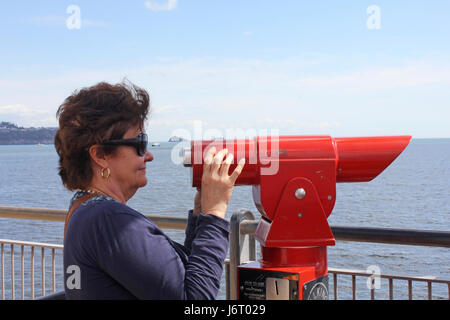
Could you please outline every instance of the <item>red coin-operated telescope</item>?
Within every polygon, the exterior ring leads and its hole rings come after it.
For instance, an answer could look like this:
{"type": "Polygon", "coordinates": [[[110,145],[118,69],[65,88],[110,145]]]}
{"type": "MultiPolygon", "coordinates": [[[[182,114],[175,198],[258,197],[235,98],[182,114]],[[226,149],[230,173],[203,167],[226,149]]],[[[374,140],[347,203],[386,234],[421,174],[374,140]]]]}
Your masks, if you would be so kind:
{"type": "Polygon", "coordinates": [[[218,151],[226,147],[234,156],[234,164],[230,168],[231,173],[240,159],[245,157],[246,163],[235,185],[253,185],[253,200],[261,215],[255,236],[261,245],[261,254],[260,261],[238,266],[238,299],[295,299],[328,298],[327,246],[334,245],[335,240],[327,221],[335,204],[336,196],[336,182],[363,182],[372,180],[394,161],[410,142],[411,136],[358,137],[338,138],[327,136],[271,136],[238,140],[192,141],[190,150],[184,154],[184,166],[192,166],[192,187],[201,187],[204,152],[214,145],[218,151]]]}

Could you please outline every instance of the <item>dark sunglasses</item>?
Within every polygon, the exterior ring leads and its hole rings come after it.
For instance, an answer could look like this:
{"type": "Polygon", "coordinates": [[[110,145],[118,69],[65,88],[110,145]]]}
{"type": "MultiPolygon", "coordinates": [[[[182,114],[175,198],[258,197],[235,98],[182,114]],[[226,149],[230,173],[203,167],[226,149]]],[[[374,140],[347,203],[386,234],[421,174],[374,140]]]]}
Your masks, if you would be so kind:
{"type": "Polygon", "coordinates": [[[137,136],[138,137],[127,139],[118,139],[108,140],[101,143],[99,144],[104,145],[117,145],[115,146],[124,145],[131,146],[135,148],[138,155],[140,156],[144,156],[147,150],[148,141],[148,137],[146,133],[142,133],[137,136]]]}

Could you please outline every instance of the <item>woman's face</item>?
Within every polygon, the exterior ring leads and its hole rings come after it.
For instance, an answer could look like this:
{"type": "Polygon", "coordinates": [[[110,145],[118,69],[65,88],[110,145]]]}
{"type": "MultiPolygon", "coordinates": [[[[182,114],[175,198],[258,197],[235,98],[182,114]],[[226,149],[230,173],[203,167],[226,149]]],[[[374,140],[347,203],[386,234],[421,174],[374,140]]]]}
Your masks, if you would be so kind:
{"type": "MultiPolygon", "coordinates": [[[[146,162],[153,161],[153,155],[147,150],[144,156],[139,156],[135,148],[131,146],[127,146],[119,146],[114,154],[108,157],[108,164],[111,171],[110,182],[116,184],[116,187],[120,188],[124,196],[128,199],[134,195],[138,188],[145,186],[147,184],[146,169],[146,162]]],[[[135,138],[142,132],[141,128],[138,126],[129,129],[122,138],[124,139],[135,138]]]]}

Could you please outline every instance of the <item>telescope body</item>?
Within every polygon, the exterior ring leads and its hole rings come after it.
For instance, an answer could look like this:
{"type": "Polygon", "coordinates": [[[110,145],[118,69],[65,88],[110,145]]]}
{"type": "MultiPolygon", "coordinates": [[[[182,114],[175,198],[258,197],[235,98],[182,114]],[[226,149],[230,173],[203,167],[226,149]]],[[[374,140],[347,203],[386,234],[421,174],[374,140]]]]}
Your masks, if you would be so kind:
{"type": "MultiPolygon", "coordinates": [[[[244,168],[235,185],[251,185],[253,189],[253,200],[261,215],[255,236],[261,245],[261,258],[257,265],[240,266],[239,271],[245,281],[253,277],[268,278],[260,273],[283,272],[296,275],[312,283],[318,279],[324,279],[327,274],[326,246],[335,245],[335,240],[327,221],[334,207],[336,199],[336,183],[371,181],[390,165],[406,147],[411,140],[411,136],[353,137],[335,138],[328,136],[269,136],[250,139],[191,141],[191,151],[185,154],[185,166],[192,167],[192,187],[200,187],[203,169],[203,161],[206,151],[213,146],[218,151],[225,148],[235,156],[229,172],[233,171],[241,158],[246,160],[244,168]]],[[[240,295],[246,297],[251,297],[255,288],[247,288],[243,285],[237,288],[244,288],[240,295]]],[[[291,289],[288,297],[301,298],[305,297],[301,290],[291,289]]],[[[263,284],[269,287],[273,285],[270,281],[263,284]]],[[[279,285],[275,277],[275,284],[279,285]]]]}
{"type": "MultiPolygon", "coordinates": [[[[234,155],[234,161],[230,168],[231,173],[241,158],[245,158],[246,162],[244,168],[235,185],[252,185],[255,205],[264,218],[271,221],[275,218],[277,206],[281,204],[280,199],[283,189],[292,178],[303,178],[312,184],[312,192],[316,192],[326,217],[330,215],[335,203],[336,195],[336,183],[349,182],[364,182],[371,181],[393,162],[409,143],[411,136],[358,137],[336,138],[328,136],[275,136],[273,137],[257,137],[253,139],[215,140],[191,141],[190,159],[185,159],[185,166],[192,166],[192,187],[200,187],[203,170],[203,160],[207,149],[214,146],[217,151],[225,148],[234,155]]],[[[306,201],[300,202],[296,201],[295,205],[304,207],[306,201]]],[[[296,189],[290,198],[294,200],[300,200],[293,197],[296,189]]]]}

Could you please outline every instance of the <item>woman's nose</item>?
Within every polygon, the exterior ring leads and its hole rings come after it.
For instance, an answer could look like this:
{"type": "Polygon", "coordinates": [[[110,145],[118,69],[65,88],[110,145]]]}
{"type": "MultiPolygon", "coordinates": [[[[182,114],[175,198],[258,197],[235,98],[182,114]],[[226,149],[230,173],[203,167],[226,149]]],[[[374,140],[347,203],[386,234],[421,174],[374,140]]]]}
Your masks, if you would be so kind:
{"type": "Polygon", "coordinates": [[[145,154],[145,159],[144,157],[145,162],[149,162],[153,161],[154,157],[152,153],[151,152],[147,150],[145,154]]]}

